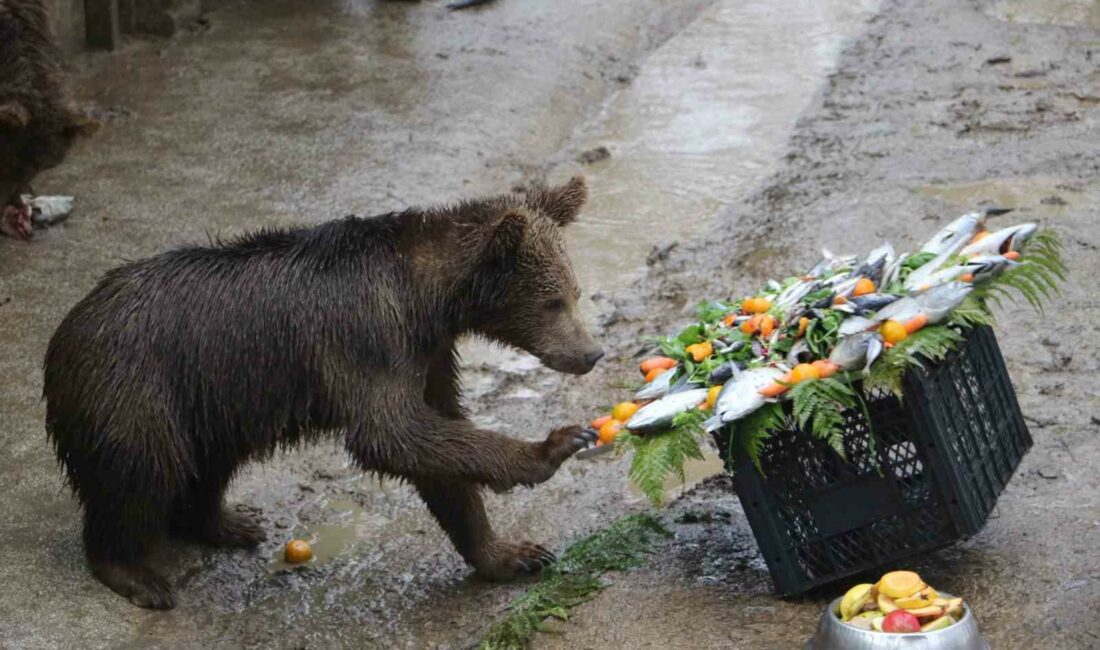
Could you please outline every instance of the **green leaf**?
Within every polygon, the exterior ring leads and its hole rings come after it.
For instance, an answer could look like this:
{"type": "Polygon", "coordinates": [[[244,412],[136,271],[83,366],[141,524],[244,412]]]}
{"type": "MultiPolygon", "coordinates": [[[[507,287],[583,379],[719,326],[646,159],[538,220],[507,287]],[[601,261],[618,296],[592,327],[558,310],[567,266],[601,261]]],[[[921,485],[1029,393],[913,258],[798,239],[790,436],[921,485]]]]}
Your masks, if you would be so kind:
{"type": "Polygon", "coordinates": [[[877,390],[881,390],[892,393],[900,398],[903,392],[903,380],[905,372],[912,366],[920,366],[925,361],[940,361],[944,358],[962,342],[963,336],[953,329],[943,325],[935,325],[926,327],[915,332],[883,353],[872,365],[869,375],[864,382],[864,390],[869,393],[877,390]]]}

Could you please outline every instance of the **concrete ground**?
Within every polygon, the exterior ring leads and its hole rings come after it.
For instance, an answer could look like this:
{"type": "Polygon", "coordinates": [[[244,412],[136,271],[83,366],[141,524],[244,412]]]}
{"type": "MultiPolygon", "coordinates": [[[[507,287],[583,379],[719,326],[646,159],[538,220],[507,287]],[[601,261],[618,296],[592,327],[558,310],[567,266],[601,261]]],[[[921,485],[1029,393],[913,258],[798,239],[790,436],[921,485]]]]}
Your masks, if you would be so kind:
{"type": "MultiPolygon", "coordinates": [[[[993,648],[1085,648],[1100,643],[1093,612],[1100,603],[1100,483],[1088,469],[1098,461],[1095,303],[1088,280],[1100,271],[1098,115],[1100,24],[1096,3],[1077,0],[878,2],[507,2],[464,13],[445,11],[440,2],[233,2],[173,41],[134,42],[119,53],[81,57],[73,63],[75,95],[102,115],[106,128],[36,184],[39,192],[76,194],[80,213],[30,244],[0,240],[0,356],[0,543],[0,648],[469,647],[522,588],[474,581],[408,488],[360,476],[333,447],[306,448],[248,470],[230,497],[262,509],[271,540],[257,552],[225,552],[173,544],[159,554],[182,602],[173,612],[139,611],[89,577],[79,547],[79,516],[44,442],[40,363],[49,335],[66,311],[114,264],[215,234],[230,235],[262,225],[307,222],[500,191],[584,169],[593,189],[593,204],[569,237],[574,263],[593,299],[586,306],[610,354],[595,372],[582,378],[556,376],[523,356],[471,346],[466,385],[479,421],[534,440],[551,424],[585,420],[622,395],[613,385],[631,373],[639,336],[671,332],[699,298],[743,294],[769,276],[811,264],[819,246],[859,252],[887,237],[904,247],[973,204],[1009,205],[1063,234],[1073,275],[1062,297],[1041,317],[1020,306],[1003,311],[998,335],[1036,443],[985,529],[972,539],[913,563],[934,585],[968,597],[993,648]],[[292,535],[313,538],[319,561],[292,571],[277,560],[279,546],[292,535]],[[608,145],[610,159],[582,165],[578,153],[608,145]]],[[[788,602],[776,599],[740,508],[723,479],[711,479],[671,506],[669,520],[677,534],[647,568],[611,577],[613,585],[535,646],[792,648],[808,637],[830,592],[788,602]]],[[[644,506],[626,484],[624,459],[570,462],[545,486],[489,498],[490,515],[500,531],[557,546],[644,506]]]]}

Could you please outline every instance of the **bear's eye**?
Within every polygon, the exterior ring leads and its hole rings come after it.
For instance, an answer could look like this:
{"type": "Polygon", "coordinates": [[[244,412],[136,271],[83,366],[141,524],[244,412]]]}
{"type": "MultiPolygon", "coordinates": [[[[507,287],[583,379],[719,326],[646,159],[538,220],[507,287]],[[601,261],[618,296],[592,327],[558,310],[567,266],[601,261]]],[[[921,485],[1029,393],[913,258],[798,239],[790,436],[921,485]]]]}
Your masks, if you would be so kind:
{"type": "Polygon", "coordinates": [[[544,304],[544,308],[548,311],[556,312],[564,310],[565,306],[565,302],[560,298],[548,299],[544,304]]]}

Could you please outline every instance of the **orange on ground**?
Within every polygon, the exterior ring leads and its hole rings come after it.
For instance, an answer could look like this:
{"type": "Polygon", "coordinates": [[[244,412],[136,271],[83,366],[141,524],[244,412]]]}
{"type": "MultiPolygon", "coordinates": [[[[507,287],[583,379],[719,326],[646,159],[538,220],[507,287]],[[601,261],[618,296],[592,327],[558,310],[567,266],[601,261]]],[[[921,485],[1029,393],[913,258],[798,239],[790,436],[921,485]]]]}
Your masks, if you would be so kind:
{"type": "Polygon", "coordinates": [[[766,338],[770,337],[774,330],[776,323],[776,319],[772,316],[768,314],[763,314],[760,322],[759,329],[760,335],[762,338],[766,338]]]}
{"type": "Polygon", "coordinates": [[[312,550],[308,542],[296,539],[288,542],[285,548],[284,553],[285,560],[289,563],[296,564],[309,561],[313,556],[312,550]]]}
{"type": "Polygon", "coordinates": [[[677,364],[676,360],[666,357],[661,356],[646,359],[641,362],[640,367],[641,373],[644,375],[648,375],[652,370],[657,368],[662,369],[669,369],[674,368],[677,364]]]}
{"type": "Polygon", "coordinates": [[[894,571],[883,575],[877,585],[878,591],[893,599],[905,598],[917,593],[926,586],[917,573],[910,571],[894,571]]]}
{"type": "Polygon", "coordinates": [[[657,367],[650,370],[646,375],[645,379],[647,383],[653,381],[657,377],[665,372],[667,372],[670,370],[657,367]]]}
{"type": "Polygon", "coordinates": [[[928,324],[928,318],[926,314],[921,313],[908,320],[904,325],[907,334],[912,334],[928,324]]]}
{"type": "Polygon", "coordinates": [[[857,283],[853,291],[853,296],[859,296],[872,293],[874,292],[876,288],[874,282],[868,278],[860,278],[857,283]]]}
{"type": "Polygon", "coordinates": [[[711,356],[713,352],[713,345],[708,341],[703,342],[687,346],[685,350],[696,362],[700,362],[711,356]]]}
{"type": "Polygon", "coordinates": [[[809,363],[802,363],[795,366],[790,373],[791,383],[796,384],[809,379],[816,379],[820,378],[820,369],[809,363]]]}
{"type": "Polygon", "coordinates": [[[723,385],[716,385],[711,387],[708,391],[705,404],[708,409],[713,408],[718,396],[722,389],[723,385]]]}
{"type": "Polygon", "coordinates": [[[590,422],[590,426],[594,429],[598,430],[607,422],[614,418],[610,415],[604,415],[594,419],[590,422]]]}
{"type": "Polygon", "coordinates": [[[620,402],[614,406],[610,417],[621,422],[627,422],[641,406],[633,402],[620,402]]]}
{"type": "Polygon", "coordinates": [[[770,300],[760,297],[755,298],[747,298],[741,302],[741,308],[743,312],[753,314],[765,313],[771,306],[770,300]]]}
{"type": "Polygon", "coordinates": [[[887,320],[880,326],[880,333],[886,343],[893,344],[897,343],[907,338],[908,334],[906,327],[897,321],[893,320],[887,320]]]}
{"type": "Polygon", "coordinates": [[[804,336],[806,331],[807,331],[810,320],[808,317],[800,317],[798,324],[798,330],[795,338],[804,336]]]}
{"type": "Polygon", "coordinates": [[[623,423],[617,420],[613,419],[604,424],[599,430],[598,435],[598,439],[604,443],[609,444],[615,441],[616,438],[623,426],[623,423]]]}

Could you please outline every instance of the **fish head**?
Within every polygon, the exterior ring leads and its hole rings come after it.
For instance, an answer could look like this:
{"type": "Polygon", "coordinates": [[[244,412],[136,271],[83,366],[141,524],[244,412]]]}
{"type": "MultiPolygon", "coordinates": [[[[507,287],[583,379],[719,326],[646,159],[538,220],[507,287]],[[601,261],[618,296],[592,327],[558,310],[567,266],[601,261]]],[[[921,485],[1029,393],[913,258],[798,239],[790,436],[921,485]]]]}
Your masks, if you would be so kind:
{"type": "Polygon", "coordinates": [[[875,358],[881,352],[882,338],[877,331],[863,331],[842,339],[829,356],[829,360],[845,370],[853,370],[869,365],[868,357],[870,353],[874,353],[875,358]]]}

